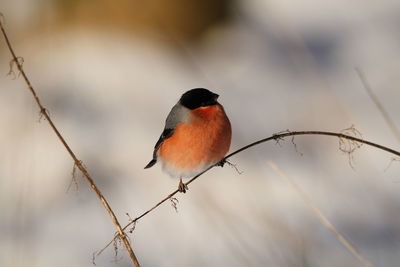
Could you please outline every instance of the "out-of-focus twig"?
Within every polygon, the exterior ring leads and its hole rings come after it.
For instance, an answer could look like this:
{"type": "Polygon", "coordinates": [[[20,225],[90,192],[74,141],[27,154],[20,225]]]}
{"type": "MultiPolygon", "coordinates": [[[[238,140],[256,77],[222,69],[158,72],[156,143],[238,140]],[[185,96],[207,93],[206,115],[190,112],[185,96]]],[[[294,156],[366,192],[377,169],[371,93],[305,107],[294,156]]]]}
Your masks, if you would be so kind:
{"type": "Polygon", "coordinates": [[[388,125],[391,131],[398,141],[400,144],[400,131],[396,126],[394,122],[391,117],[382,104],[372,90],[363,72],[360,68],[355,68],[355,70],[364,88],[368,95],[374,103],[382,115],[385,121],[388,125]]]}
{"type": "Polygon", "coordinates": [[[351,244],[349,240],[339,232],[336,228],[322,213],[310,198],[301,190],[299,186],[282,171],[274,162],[268,161],[268,165],[273,169],[275,173],[285,181],[298,194],[307,206],[314,214],[325,227],[331,231],[347,250],[349,250],[351,254],[357,258],[361,263],[368,267],[373,267],[372,263],[369,262],[355,246],[351,244]]]}
{"type": "Polygon", "coordinates": [[[41,102],[39,97],[33,87],[26,74],[23,69],[21,57],[17,57],[15,53],[8,37],[5,30],[1,18],[0,21],[0,25],[1,31],[12,57],[10,64],[10,73],[12,73],[13,65],[16,65],[19,72],[22,76],[27,85],[29,90],[32,94],[38,106],[40,111],[40,115],[46,119],[50,126],[73,160],[76,167],[80,170],[92,189],[93,189],[99,199],[110,216],[114,225],[117,229],[117,233],[116,238],[122,240],[123,243],[129,254],[131,259],[134,266],[140,266],[135,254],[131,246],[127,236],[120,224],[113,211],[107,201],[98,188],[89,174],[87,170],[82,163],[77,157],[65,140],[64,138],[56,127],[51,118],[45,107],[41,102]]]}

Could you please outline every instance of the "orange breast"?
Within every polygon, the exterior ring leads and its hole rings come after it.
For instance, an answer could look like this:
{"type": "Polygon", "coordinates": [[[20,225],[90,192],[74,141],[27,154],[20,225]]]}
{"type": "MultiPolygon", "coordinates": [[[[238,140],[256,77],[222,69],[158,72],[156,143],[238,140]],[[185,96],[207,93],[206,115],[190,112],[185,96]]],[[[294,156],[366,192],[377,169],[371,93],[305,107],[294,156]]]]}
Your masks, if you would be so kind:
{"type": "Polygon", "coordinates": [[[158,155],[163,165],[164,169],[173,176],[187,177],[194,175],[193,171],[197,170],[202,171],[202,169],[216,163],[222,159],[228,151],[231,143],[231,125],[221,105],[214,105],[216,106],[202,107],[191,111],[193,115],[189,123],[182,123],[177,126],[173,135],[162,143],[158,151],[158,155]]]}

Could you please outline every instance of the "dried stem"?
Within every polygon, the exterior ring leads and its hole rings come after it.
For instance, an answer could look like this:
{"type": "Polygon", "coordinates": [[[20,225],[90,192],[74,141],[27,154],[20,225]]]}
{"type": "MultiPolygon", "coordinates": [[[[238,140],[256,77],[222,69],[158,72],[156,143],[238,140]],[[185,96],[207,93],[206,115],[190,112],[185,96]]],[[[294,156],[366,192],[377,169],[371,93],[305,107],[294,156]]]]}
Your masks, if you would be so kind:
{"type": "Polygon", "coordinates": [[[300,196],[307,206],[314,214],[324,226],[332,232],[342,245],[346,247],[350,252],[354,256],[363,264],[368,267],[373,267],[372,263],[369,262],[355,246],[351,244],[349,240],[339,232],[336,228],[322,213],[314,203],[308,196],[307,194],[302,191],[300,187],[281,170],[274,162],[268,161],[269,166],[277,173],[279,177],[280,177],[292,187],[295,192],[300,196]]]}
{"type": "Polygon", "coordinates": [[[400,142],[400,131],[396,126],[394,122],[387,111],[386,110],[372,90],[364,74],[361,69],[357,68],[356,67],[356,72],[363,85],[364,88],[368,95],[374,103],[382,115],[385,121],[388,125],[391,131],[396,138],[397,138],[398,142],[400,142]]]}
{"type": "MultiPolygon", "coordinates": [[[[344,139],[349,141],[368,145],[380,149],[398,156],[400,156],[400,152],[384,146],[352,136],[341,133],[330,132],[322,131],[291,131],[287,130],[283,132],[271,136],[252,143],[241,148],[227,155],[221,162],[211,166],[202,172],[190,179],[186,184],[186,186],[190,184],[203,174],[209,170],[214,167],[223,165],[224,162],[231,157],[243,151],[260,144],[269,141],[273,140],[277,141],[289,136],[308,135],[321,135],[339,137],[339,143],[342,143],[344,139]]],[[[167,196],[145,212],[139,216],[128,223],[123,229],[124,230],[131,225],[138,222],[142,218],[154,210],[166,201],[170,199],[180,191],[176,190],[167,196]]],[[[113,243],[111,241],[109,244],[113,243]]]]}
{"type": "MultiPolygon", "coordinates": [[[[117,229],[117,233],[113,239],[109,244],[112,244],[115,240],[120,239],[123,243],[129,254],[131,259],[135,266],[140,266],[138,261],[131,247],[130,243],[124,230],[130,226],[135,224],[142,218],[157,208],[162,204],[168,200],[175,199],[172,197],[180,191],[176,190],[174,191],[145,212],[131,221],[125,226],[122,228],[112,209],[98,188],[82,163],[76,156],[59,131],[51,119],[47,110],[43,105],[24,71],[22,66],[23,60],[15,54],[0,18],[0,27],[9,50],[12,56],[12,60],[10,63],[11,68],[15,64],[19,70],[19,74],[22,75],[40,110],[40,115],[44,117],[48,122],[50,126],[73,160],[75,165],[81,172],[99,199],[110,216],[114,224],[117,229]]],[[[293,137],[299,135],[318,135],[333,136],[339,138],[339,142],[343,142],[343,140],[347,140],[364,144],[380,149],[398,156],[400,156],[400,152],[381,145],[352,136],[340,133],[319,131],[285,131],[285,132],[277,134],[271,136],[252,143],[241,148],[227,155],[221,162],[223,163],[229,158],[239,153],[252,147],[271,140],[279,141],[280,139],[291,136],[293,137]]],[[[220,163],[217,163],[189,180],[186,185],[190,184],[207,171],[214,167],[224,165],[220,163]]],[[[368,86],[360,71],[359,74],[362,80],[367,90],[368,86]]],[[[351,245],[345,245],[354,253],[358,252],[351,249],[351,245]]],[[[344,237],[339,239],[345,243],[346,239],[344,237]]],[[[383,114],[387,114],[385,110],[380,109],[383,114]]],[[[363,262],[368,266],[368,260],[363,262]]],[[[379,107],[381,104],[374,103],[379,107]]],[[[388,123],[389,125],[393,125],[393,123],[388,123]]],[[[371,97],[375,102],[374,97],[371,97]]],[[[385,119],[387,120],[386,116],[384,115],[385,119]]]]}
{"type": "Polygon", "coordinates": [[[10,69],[14,63],[18,67],[19,72],[23,77],[27,85],[29,90],[32,94],[40,110],[40,115],[44,117],[47,121],[57,136],[60,141],[66,149],[73,160],[75,165],[81,172],[102,203],[107,212],[111,218],[113,223],[117,229],[118,234],[115,237],[121,239],[123,243],[129,254],[134,266],[140,266],[140,265],[133,251],[129,241],[126,234],[122,228],[119,222],[110,206],[96,185],[86,169],[81,162],[76,156],[59,131],[51,119],[45,107],[41,102],[40,99],[24,71],[22,66],[22,62],[19,57],[17,57],[14,51],[4,28],[1,19],[0,22],[0,27],[8,48],[12,56],[12,60],[10,64],[10,69]]]}

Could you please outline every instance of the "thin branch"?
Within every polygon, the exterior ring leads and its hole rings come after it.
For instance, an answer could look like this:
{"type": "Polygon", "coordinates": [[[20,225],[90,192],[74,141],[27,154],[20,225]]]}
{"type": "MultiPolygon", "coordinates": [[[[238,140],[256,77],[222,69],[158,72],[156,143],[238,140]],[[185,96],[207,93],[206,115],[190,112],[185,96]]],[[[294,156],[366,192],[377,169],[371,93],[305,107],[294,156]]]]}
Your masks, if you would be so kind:
{"type": "Polygon", "coordinates": [[[29,90],[32,94],[40,110],[40,114],[45,118],[57,136],[60,141],[66,149],[73,160],[75,165],[81,172],[102,203],[107,212],[110,216],[114,225],[117,229],[118,234],[117,237],[121,239],[123,243],[129,254],[134,266],[140,266],[140,265],[133,251],[129,241],[126,234],[121,227],[119,222],[110,206],[96,185],[86,169],[81,162],[76,156],[59,131],[51,119],[45,107],[41,102],[39,97],[33,87],[23,69],[22,64],[20,61],[20,57],[17,57],[13,49],[9,39],[4,28],[1,19],[0,22],[0,27],[8,48],[12,56],[11,67],[14,63],[16,65],[20,73],[23,77],[27,85],[29,90]]]}
{"type": "Polygon", "coordinates": [[[66,191],[66,193],[68,193],[72,186],[73,184],[75,187],[76,192],[78,192],[79,188],[77,180],[77,174],[76,176],[77,167],[75,163],[74,162],[73,169],[71,175],[71,180],[69,185],[66,191]]]}
{"type": "Polygon", "coordinates": [[[394,122],[391,118],[389,114],[379,100],[372,90],[364,74],[361,69],[357,68],[355,68],[355,70],[361,81],[365,90],[380,112],[385,120],[394,136],[397,138],[398,142],[400,142],[400,131],[396,126],[394,122]]]}
{"type": "Polygon", "coordinates": [[[362,254],[355,246],[351,244],[349,240],[339,232],[331,222],[327,219],[310,198],[307,194],[302,191],[300,187],[281,170],[274,162],[268,161],[269,166],[286,182],[291,186],[302,199],[307,206],[314,214],[325,227],[331,231],[342,244],[344,246],[363,264],[368,267],[372,267],[373,266],[362,254]]]}
{"type": "MultiPolygon", "coordinates": [[[[202,172],[190,179],[185,185],[189,185],[199,177],[210,170],[212,168],[218,166],[223,166],[223,163],[227,161],[231,157],[243,151],[260,144],[273,140],[277,141],[281,140],[286,137],[292,136],[305,135],[316,135],[333,136],[339,138],[339,145],[345,140],[349,140],[350,141],[368,145],[385,151],[395,155],[400,156],[400,152],[384,146],[352,136],[341,133],[330,132],[322,131],[292,131],[287,130],[277,134],[271,136],[252,143],[241,148],[229,154],[220,162],[213,165],[208,168],[202,172]]],[[[148,214],[153,211],[166,201],[170,199],[180,191],[175,190],[163,199],[142,214],[131,221],[123,227],[123,231],[124,230],[134,223],[136,224],[138,221],[148,214]]],[[[113,240],[116,238],[114,236],[113,240]]],[[[108,243],[109,245],[112,241],[108,243]]]]}
{"type": "MultiPolygon", "coordinates": [[[[362,146],[362,143],[359,143],[355,141],[351,141],[344,139],[339,139],[339,150],[348,155],[349,166],[354,170],[354,164],[353,166],[354,156],[354,152],[362,146]]],[[[362,135],[354,126],[354,125],[349,126],[351,127],[342,130],[341,133],[347,135],[349,135],[362,139],[362,135]]]]}

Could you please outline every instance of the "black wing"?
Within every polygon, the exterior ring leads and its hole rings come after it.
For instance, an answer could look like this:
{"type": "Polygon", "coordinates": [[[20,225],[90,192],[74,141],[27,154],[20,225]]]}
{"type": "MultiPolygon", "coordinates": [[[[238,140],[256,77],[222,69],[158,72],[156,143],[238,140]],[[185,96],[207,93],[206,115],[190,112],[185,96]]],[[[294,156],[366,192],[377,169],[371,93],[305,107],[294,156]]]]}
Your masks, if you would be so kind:
{"type": "Polygon", "coordinates": [[[172,136],[173,133],[178,124],[187,121],[188,112],[187,114],[186,108],[185,108],[178,102],[171,110],[166,119],[165,126],[165,127],[161,135],[154,148],[153,157],[153,158],[145,167],[145,169],[148,168],[152,167],[157,161],[157,152],[160,146],[163,142],[166,139],[172,136]]]}
{"type": "Polygon", "coordinates": [[[159,148],[163,141],[173,135],[174,129],[166,128],[162,133],[154,148],[153,157],[153,159],[143,168],[146,169],[152,167],[157,161],[157,152],[159,148]]]}

